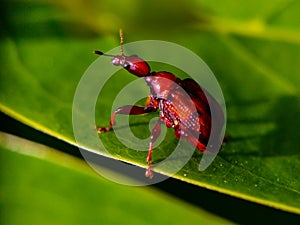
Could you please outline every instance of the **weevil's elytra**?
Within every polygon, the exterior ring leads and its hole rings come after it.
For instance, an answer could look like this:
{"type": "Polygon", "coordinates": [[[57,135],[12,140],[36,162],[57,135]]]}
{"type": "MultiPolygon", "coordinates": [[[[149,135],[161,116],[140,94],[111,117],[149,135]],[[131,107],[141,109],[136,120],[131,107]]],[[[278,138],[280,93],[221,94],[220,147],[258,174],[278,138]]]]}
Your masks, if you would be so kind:
{"type": "Polygon", "coordinates": [[[127,105],[122,106],[115,110],[110,119],[109,126],[105,127],[97,127],[98,133],[107,132],[113,128],[115,116],[118,114],[137,115],[154,112],[160,110],[159,119],[152,130],[150,140],[147,158],[148,167],[146,171],[146,176],[152,178],[153,174],[152,169],[152,153],[153,145],[160,134],[161,130],[160,126],[163,122],[167,127],[174,129],[174,134],[176,138],[183,139],[197,148],[201,152],[207,150],[207,144],[210,137],[211,131],[212,118],[210,109],[213,108],[217,114],[217,122],[220,129],[218,133],[214,134],[217,141],[220,145],[223,140],[221,137],[221,130],[225,121],[223,112],[219,104],[206,90],[202,88],[193,80],[189,78],[183,80],[177,77],[172,73],[164,71],[156,72],[152,72],[148,63],[136,55],[125,56],[123,48],[123,33],[120,29],[120,41],[121,55],[112,55],[106,54],[100,51],[94,51],[95,54],[112,57],[112,64],[116,66],[121,66],[130,73],[138,77],[142,77],[150,89],[150,93],[147,99],[144,107],[127,105]]]}

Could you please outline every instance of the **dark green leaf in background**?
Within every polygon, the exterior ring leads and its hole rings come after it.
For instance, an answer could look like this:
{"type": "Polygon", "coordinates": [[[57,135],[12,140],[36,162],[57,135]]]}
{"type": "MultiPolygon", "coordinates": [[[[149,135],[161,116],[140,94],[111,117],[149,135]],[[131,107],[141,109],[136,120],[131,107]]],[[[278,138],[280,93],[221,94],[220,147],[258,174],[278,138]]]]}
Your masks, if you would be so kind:
{"type": "Polygon", "coordinates": [[[131,224],[141,224],[192,223],[196,221],[201,224],[232,224],[227,221],[191,206],[154,190],[148,191],[147,189],[126,187],[101,179],[82,161],[42,145],[33,143],[4,133],[0,133],[0,153],[1,167],[0,176],[1,180],[0,189],[0,206],[1,210],[0,224],[108,224],[118,224],[124,221],[131,224]],[[161,216],[174,214],[172,217],[161,216]]]}

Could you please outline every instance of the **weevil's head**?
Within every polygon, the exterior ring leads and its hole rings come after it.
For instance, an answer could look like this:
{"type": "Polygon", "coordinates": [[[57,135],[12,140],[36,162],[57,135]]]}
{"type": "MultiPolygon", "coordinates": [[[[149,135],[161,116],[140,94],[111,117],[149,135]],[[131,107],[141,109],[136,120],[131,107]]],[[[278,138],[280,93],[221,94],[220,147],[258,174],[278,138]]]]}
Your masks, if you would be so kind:
{"type": "Polygon", "coordinates": [[[145,77],[150,75],[150,67],[148,63],[136,55],[129,56],[119,55],[112,55],[106,54],[102,52],[98,51],[94,51],[95,54],[107,56],[112,57],[112,64],[116,66],[121,66],[125,69],[132,74],[137,76],[140,77],[145,77]]]}

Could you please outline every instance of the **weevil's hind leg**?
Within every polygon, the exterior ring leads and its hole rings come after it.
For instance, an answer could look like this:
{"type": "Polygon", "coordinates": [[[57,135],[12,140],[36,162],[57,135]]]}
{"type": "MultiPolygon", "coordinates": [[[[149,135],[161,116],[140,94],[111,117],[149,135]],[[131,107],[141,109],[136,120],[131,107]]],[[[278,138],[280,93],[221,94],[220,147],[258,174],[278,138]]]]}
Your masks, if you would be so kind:
{"type": "Polygon", "coordinates": [[[138,106],[128,105],[124,105],[126,106],[123,106],[114,111],[111,117],[110,122],[108,127],[101,127],[97,126],[96,128],[98,133],[103,133],[108,131],[112,129],[112,128],[115,123],[115,116],[118,114],[134,115],[138,115],[147,113],[156,111],[156,109],[150,108],[151,107],[146,108],[138,106]]]}
{"type": "Polygon", "coordinates": [[[186,140],[188,142],[197,148],[200,152],[204,152],[206,149],[206,145],[205,145],[202,143],[196,138],[192,136],[188,136],[190,137],[186,140]]]}
{"type": "MultiPolygon", "coordinates": [[[[184,140],[186,141],[197,148],[200,152],[204,152],[206,148],[206,145],[200,142],[192,133],[188,131],[184,131],[185,135],[184,140]]],[[[175,134],[176,138],[180,139],[182,138],[181,136],[183,135],[183,131],[182,131],[179,129],[175,129],[175,134]]]]}
{"type": "Polygon", "coordinates": [[[148,167],[145,174],[146,176],[147,177],[151,179],[153,177],[152,166],[152,152],[154,143],[157,139],[159,136],[161,132],[161,122],[162,121],[158,120],[155,125],[153,129],[152,130],[150,140],[148,154],[147,159],[148,167]]]}
{"type": "MultiPolygon", "coordinates": [[[[213,144],[209,146],[208,147],[205,141],[203,144],[203,142],[193,135],[193,133],[188,131],[185,131],[186,134],[187,132],[187,138],[185,138],[186,141],[194,146],[201,152],[211,152],[211,153],[215,152],[219,150],[219,148],[216,149],[216,145],[220,147],[223,141],[219,142],[219,145],[218,145],[218,141],[221,141],[219,140],[210,142],[213,144]]],[[[176,131],[175,133],[176,137],[179,138],[180,138],[180,134],[179,136],[176,135],[176,131]]]]}

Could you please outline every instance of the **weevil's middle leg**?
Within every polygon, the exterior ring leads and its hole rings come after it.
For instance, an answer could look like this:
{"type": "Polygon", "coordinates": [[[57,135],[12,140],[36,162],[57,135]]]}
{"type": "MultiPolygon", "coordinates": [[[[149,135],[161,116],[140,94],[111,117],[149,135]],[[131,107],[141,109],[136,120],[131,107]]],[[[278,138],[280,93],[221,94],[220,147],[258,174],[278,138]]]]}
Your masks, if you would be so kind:
{"type": "Polygon", "coordinates": [[[147,158],[148,167],[145,174],[146,176],[147,177],[151,179],[153,177],[152,166],[152,152],[154,143],[157,139],[159,136],[161,132],[161,122],[162,121],[158,120],[155,125],[153,129],[152,130],[150,140],[148,153],[147,158]]]}

